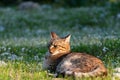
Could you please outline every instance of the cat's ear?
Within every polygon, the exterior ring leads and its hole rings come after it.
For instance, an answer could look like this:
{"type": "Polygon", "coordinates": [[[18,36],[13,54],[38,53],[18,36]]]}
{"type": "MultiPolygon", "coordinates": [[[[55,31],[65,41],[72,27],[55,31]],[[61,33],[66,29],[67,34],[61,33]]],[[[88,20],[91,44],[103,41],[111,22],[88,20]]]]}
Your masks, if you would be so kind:
{"type": "Polygon", "coordinates": [[[51,39],[59,38],[59,36],[56,36],[58,35],[54,32],[51,32],[51,39]]]}
{"type": "Polygon", "coordinates": [[[65,42],[70,42],[71,35],[70,34],[65,37],[65,42]]]}

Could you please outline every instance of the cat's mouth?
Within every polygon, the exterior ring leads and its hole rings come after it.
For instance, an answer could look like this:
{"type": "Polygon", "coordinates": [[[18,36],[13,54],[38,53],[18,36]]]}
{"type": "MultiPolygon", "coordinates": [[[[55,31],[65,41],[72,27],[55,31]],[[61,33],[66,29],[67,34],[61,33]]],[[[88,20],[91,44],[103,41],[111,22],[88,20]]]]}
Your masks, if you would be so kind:
{"type": "Polygon", "coordinates": [[[52,56],[58,55],[60,53],[57,51],[54,53],[52,53],[50,52],[52,56]]]}

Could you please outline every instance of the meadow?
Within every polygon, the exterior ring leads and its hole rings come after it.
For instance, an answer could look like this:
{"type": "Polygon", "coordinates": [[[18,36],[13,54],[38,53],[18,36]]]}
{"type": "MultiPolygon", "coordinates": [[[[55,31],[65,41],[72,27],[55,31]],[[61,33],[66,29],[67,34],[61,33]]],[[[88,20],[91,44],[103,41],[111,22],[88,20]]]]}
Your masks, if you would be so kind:
{"type": "MultiPolygon", "coordinates": [[[[112,78],[112,73],[114,68],[119,67],[120,67],[120,14],[112,14],[112,12],[109,8],[105,7],[91,7],[69,8],[42,8],[42,7],[36,10],[20,10],[16,8],[6,7],[4,8],[0,8],[0,61],[0,80],[52,80],[53,78],[54,77],[48,75],[47,71],[43,70],[42,69],[42,59],[44,55],[47,51],[47,44],[50,39],[50,33],[51,31],[55,31],[58,35],[63,36],[68,35],[66,34],[71,34],[71,47],[72,51],[77,52],[81,52],[90,54],[95,56],[101,59],[104,63],[108,70],[108,76],[103,79],[106,80],[111,80],[112,78]]],[[[80,80],[103,80],[100,78],[83,78],[81,79],[77,79],[80,80]]],[[[72,78],[66,78],[63,80],[72,80],[72,78]]],[[[115,80],[119,80],[117,77],[115,80]]]]}

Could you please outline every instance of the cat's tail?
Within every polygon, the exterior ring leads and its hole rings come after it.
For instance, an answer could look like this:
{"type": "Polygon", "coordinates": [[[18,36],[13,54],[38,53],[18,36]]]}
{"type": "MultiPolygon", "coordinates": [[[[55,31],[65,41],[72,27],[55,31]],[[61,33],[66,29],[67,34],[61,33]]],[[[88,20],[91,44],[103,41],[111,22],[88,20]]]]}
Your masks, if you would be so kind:
{"type": "Polygon", "coordinates": [[[106,67],[105,69],[102,65],[101,67],[99,67],[92,71],[84,73],[82,72],[74,72],[74,76],[77,77],[93,77],[102,76],[106,76],[107,74],[107,72],[106,67]]]}
{"type": "MultiPolygon", "coordinates": [[[[101,66],[99,67],[94,70],[89,72],[84,72],[86,73],[82,72],[74,72],[71,74],[75,77],[93,77],[102,76],[106,76],[107,75],[107,71],[105,67],[103,66],[101,66]]],[[[68,75],[72,73],[70,71],[67,71],[64,73],[68,75]]]]}

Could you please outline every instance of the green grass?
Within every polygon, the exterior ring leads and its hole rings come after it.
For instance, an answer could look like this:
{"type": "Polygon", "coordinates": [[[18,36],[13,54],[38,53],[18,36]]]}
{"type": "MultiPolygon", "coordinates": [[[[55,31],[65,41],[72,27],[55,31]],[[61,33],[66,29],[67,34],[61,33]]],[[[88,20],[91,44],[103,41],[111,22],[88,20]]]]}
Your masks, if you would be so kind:
{"type": "MultiPolygon", "coordinates": [[[[53,78],[50,76],[48,76],[47,72],[42,70],[41,66],[42,64],[42,58],[47,50],[47,46],[46,48],[47,43],[50,39],[50,32],[53,31],[57,32],[59,36],[64,36],[68,34],[72,34],[71,41],[71,47],[72,51],[77,52],[82,52],[90,54],[100,58],[108,69],[108,75],[104,80],[110,80],[112,77],[112,73],[114,68],[116,67],[120,67],[120,18],[117,18],[116,15],[112,15],[108,8],[100,7],[94,7],[86,8],[82,7],[80,8],[72,8],[66,9],[62,8],[56,9],[41,9],[29,11],[22,11],[17,9],[11,8],[0,8],[0,58],[1,60],[6,62],[8,64],[5,66],[0,66],[0,80],[50,80],[53,78]]],[[[101,78],[84,78],[80,80],[102,80],[101,78]]],[[[66,80],[72,80],[72,78],[66,78],[66,80]]],[[[115,79],[118,80],[120,79],[115,79]]]]}

